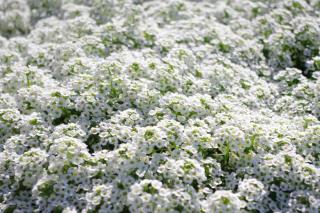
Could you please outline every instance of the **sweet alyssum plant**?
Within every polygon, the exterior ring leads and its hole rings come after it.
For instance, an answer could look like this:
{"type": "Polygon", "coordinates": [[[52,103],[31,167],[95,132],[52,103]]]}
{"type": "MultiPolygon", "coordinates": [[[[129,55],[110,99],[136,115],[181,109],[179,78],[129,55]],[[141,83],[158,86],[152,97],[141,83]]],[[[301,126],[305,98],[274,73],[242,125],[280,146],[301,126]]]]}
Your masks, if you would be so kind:
{"type": "Polygon", "coordinates": [[[228,1],[218,0],[167,0],[163,1],[125,0],[0,0],[0,212],[10,213],[53,212],[71,213],[76,212],[164,212],[319,212],[320,206],[320,19],[320,4],[318,0],[232,0],[228,1]]]}

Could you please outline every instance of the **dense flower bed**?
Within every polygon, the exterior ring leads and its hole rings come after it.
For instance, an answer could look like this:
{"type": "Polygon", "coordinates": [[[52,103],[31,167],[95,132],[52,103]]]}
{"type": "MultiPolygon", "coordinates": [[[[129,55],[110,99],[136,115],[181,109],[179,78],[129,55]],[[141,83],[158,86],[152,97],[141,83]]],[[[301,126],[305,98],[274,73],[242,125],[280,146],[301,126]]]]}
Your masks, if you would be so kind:
{"type": "Polygon", "coordinates": [[[320,200],[320,2],[316,0],[152,0],[0,0],[0,212],[10,213],[53,212],[57,213],[86,212],[203,212],[319,212],[320,200]]]}

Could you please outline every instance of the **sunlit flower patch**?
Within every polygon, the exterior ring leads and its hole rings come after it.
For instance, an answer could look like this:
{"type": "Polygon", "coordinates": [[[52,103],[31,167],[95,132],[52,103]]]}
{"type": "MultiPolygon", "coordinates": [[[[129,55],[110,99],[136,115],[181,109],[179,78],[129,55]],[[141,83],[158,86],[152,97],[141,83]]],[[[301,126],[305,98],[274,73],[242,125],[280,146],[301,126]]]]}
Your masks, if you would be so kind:
{"type": "Polygon", "coordinates": [[[140,213],[162,213],[289,212],[319,213],[320,208],[320,4],[317,0],[100,0],[0,0],[0,213],[97,213],[140,213]]]}

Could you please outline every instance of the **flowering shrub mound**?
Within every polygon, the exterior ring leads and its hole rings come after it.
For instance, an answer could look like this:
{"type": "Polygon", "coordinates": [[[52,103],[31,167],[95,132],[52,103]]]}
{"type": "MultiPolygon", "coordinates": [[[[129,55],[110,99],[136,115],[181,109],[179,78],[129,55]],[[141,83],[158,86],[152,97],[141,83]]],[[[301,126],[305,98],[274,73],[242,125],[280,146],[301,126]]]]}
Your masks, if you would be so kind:
{"type": "Polygon", "coordinates": [[[0,0],[0,213],[57,213],[154,212],[189,213],[228,212],[299,212],[318,213],[320,208],[320,4],[318,0],[137,0],[0,0]]]}

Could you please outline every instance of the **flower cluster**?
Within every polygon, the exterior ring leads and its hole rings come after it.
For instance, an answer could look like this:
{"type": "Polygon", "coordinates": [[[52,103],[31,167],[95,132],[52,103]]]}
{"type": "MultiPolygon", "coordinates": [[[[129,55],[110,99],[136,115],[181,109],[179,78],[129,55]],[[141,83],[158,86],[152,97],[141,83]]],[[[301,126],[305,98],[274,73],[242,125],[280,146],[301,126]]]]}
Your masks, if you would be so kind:
{"type": "Polygon", "coordinates": [[[161,213],[202,212],[320,212],[320,5],[318,0],[196,0],[0,0],[0,212],[28,213],[35,212],[89,213],[98,212],[156,212],[161,213]]]}

